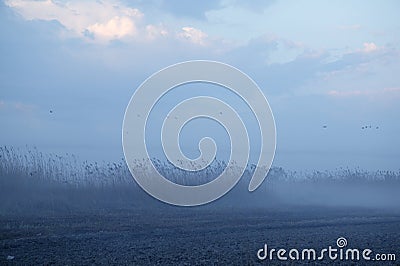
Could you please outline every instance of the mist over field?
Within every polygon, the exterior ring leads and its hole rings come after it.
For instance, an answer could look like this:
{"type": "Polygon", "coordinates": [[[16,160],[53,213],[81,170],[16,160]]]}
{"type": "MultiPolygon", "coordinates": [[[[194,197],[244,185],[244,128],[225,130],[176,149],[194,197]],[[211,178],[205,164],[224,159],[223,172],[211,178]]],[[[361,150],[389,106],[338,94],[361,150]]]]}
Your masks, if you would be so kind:
{"type": "MultiPolygon", "coordinates": [[[[376,1],[267,1],[215,0],[195,1],[160,0],[134,1],[0,0],[0,265],[15,265],[283,265],[303,264],[330,265],[398,265],[400,241],[400,25],[400,3],[394,0],[376,1]],[[155,199],[139,186],[129,170],[128,165],[147,180],[155,180],[155,173],[148,170],[150,160],[161,175],[173,183],[190,186],[202,185],[214,180],[227,168],[232,176],[223,181],[240,180],[227,194],[210,203],[193,207],[174,206],[155,199]],[[218,82],[194,82],[176,84],[159,95],[166,79],[181,78],[182,72],[167,76],[140,93],[141,85],[160,70],[192,60],[230,66],[237,71],[226,80],[240,87],[240,75],[246,78],[245,97],[218,82]],[[313,249],[319,251],[333,246],[338,252],[371,249],[371,259],[324,258],[320,259],[259,259],[265,246],[270,250],[313,249]],[[204,138],[211,138],[216,149],[208,167],[198,171],[185,171],[172,164],[164,148],[172,148],[175,154],[187,156],[181,166],[198,169],[203,167],[191,163],[202,155],[201,144],[204,138]],[[272,165],[265,179],[255,191],[249,192],[250,179],[258,169],[264,169],[268,161],[258,162],[260,154],[274,155],[272,165]],[[179,133],[161,135],[166,121],[181,126],[179,133]],[[188,98],[212,97],[218,100],[195,104],[187,103],[188,98]],[[126,152],[142,152],[149,158],[126,160],[126,152]],[[123,143],[128,136],[142,136],[138,141],[127,150],[123,143]],[[241,150],[233,147],[230,133],[236,134],[241,150]],[[207,111],[216,117],[193,114],[194,110],[207,111]],[[188,108],[177,115],[176,109],[183,101],[188,108]],[[129,130],[124,130],[126,114],[131,118],[129,130]],[[142,96],[129,108],[131,99],[136,93],[142,96]],[[214,108],[217,101],[225,103],[225,109],[214,108]],[[247,164],[241,168],[237,162],[248,157],[247,164]],[[231,151],[236,151],[236,162],[230,162],[231,151]],[[229,121],[229,128],[218,120],[229,121]],[[261,129],[269,122],[267,133],[261,129]],[[145,153],[139,146],[146,143],[145,153]],[[194,119],[185,120],[190,113],[194,119]],[[165,142],[161,136],[171,137],[165,142]]],[[[227,76],[211,67],[194,74],[208,73],[215,78],[227,76]]]]}
{"type": "MultiPolygon", "coordinates": [[[[134,180],[124,161],[108,163],[92,163],[81,161],[74,155],[64,155],[44,154],[36,149],[18,150],[8,147],[0,147],[1,162],[0,166],[1,186],[0,215],[38,215],[43,214],[72,213],[85,211],[123,209],[148,208],[163,204],[145,193],[134,180]]],[[[205,208],[274,208],[296,206],[345,207],[360,207],[368,209],[383,209],[399,211],[400,196],[398,192],[400,187],[400,172],[386,171],[377,171],[371,172],[358,169],[337,169],[333,171],[307,171],[303,172],[287,171],[280,167],[272,167],[264,183],[255,192],[249,192],[247,188],[254,166],[249,165],[238,184],[225,196],[205,208]]],[[[222,161],[214,161],[206,171],[201,171],[188,173],[170,165],[154,159],[154,163],[159,171],[173,182],[184,185],[200,185],[211,181],[223,171],[227,164],[222,161]]],[[[139,161],[136,168],[142,167],[139,161]]]]}

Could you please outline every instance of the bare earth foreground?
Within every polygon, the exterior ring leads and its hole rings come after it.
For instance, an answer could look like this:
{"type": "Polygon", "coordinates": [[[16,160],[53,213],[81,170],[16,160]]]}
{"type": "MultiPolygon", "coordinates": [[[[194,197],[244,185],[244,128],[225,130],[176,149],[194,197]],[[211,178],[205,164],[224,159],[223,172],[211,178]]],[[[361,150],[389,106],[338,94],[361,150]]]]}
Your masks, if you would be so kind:
{"type": "MultiPolygon", "coordinates": [[[[179,208],[161,205],[144,209],[134,208],[125,210],[84,212],[65,215],[55,215],[19,217],[0,217],[0,264],[58,264],[62,265],[87,264],[185,265],[189,264],[206,265],[224,265],[283,264],[276,258],[272,261],[259,261],[256,252],[266,244],[271,248],[299,249],[310,248],[320,250],[329,246],[336,248],[336,240],[340,237],[345,237],[348,242],[347,248],[371,249],[374,253],[395,253],[397,261],[387,262],[371,262],[367,264],[386,265],[399,264],[400,230],[400,212],[357,208],[309,207],[305,206],[295,207],[248,209],[244,208],[222,207],[179,208]]],[[[353,264],[356,262],[335,260],[335,264],[353,264]]],[[[330,260],[310,262],[320,264],[333,264],[330,260]]],[[[303,264],[309,261],[287,261],[288,264],[303,264]]],[[[357,262],[364,266],[366,261],[361,260],[357,262]]]]}

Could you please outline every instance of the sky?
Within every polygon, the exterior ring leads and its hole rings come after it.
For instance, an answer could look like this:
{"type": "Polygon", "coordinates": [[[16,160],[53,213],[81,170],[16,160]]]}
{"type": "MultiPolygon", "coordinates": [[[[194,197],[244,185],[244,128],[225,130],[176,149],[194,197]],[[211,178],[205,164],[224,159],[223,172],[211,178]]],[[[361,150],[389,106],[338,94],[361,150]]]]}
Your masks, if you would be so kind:
{"type": "MultiPolygon", "coordinates": [[[[136,88],[150,75],[169,65],[189,60],[215,60],[229,64],[245,72],[256,82],[267,97],[275,118],[277,134],[277,148],[273,165],[296,170],[331,169],[346,167],[373,170],[399,170],[400,148],[400,24],[400,3],[396,1],[239,1],[235,0],[205,1],[150,0],[126,1],[35,1],[8,0],[0,2],[0,129],[0,146],[37,147],[40,151],[60,154],[71,153],[90,161],[113,161],[122,159],[121,130],[125,109],[136,88]]],[[[223,152],[229,145],[224,131],[212,121],[197,121],[182,132],[182,146],[189,156],[196,156],[199,139],[213,133],[223,152]]],[[[180,97],[191,96],[187,89],[182,88],[165,99],[165,104],[159,108],[160,115],[167,112],[180,97]]],[[[226,92],[199,86],[195,94],[210,93],[228,100],[234,96],[226,92]]],[[[247,110],[238,108],[243,117],[252,120],[247,110]]],[[[150,137],[157,143],[157,134],[153,132],[150,137]]],[[[257,137],[252,152],[257,153],[257,137]]]]}

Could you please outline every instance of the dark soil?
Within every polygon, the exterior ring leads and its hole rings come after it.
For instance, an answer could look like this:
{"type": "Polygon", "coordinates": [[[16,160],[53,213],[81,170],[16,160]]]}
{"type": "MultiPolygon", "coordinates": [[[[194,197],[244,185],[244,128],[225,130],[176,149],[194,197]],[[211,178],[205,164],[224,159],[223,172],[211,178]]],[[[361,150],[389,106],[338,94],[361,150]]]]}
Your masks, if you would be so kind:
{"type": "MultiPolygon", "coordinates": [[[[348,248],[371,249],[375,253],[395,253],[398,263],[400,242],[400,212],[345,208],[290,207],[271,209],[238,209],[227,207],[213,209],[208,207],[198,208],[179,208],[163,206],[144,209],[112,210],[38,216],[0,217],[0,264],[35,264],[79,265],[96,264],[175,265],[227,265],[282,264],[277,259],[270,261],[259,261],[256,252],[266,244],[271,248],[299,249],[306,248],[323,249],[329,246],[336,247],[336,238],[345,237],[348,242],[348,248]]],[[[336,260],[335,264],[354,264],[354,262],[336,260]]],[[[332,264],[331,260],[311,262],[321,264],[332,264]]],[[[381,262],[376,265],[391,265],[397,262],[381,262]]],[[[303,264],[308,261],[291,261],[286,263],[303,264]]],[[[367,262],[360,260],[362,265],[367,262]]]]}

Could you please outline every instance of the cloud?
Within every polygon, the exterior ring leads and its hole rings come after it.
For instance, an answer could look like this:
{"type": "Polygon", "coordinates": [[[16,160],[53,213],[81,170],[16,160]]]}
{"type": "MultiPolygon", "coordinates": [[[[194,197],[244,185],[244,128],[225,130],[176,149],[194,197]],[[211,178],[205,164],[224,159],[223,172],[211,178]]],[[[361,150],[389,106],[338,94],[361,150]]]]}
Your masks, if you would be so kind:
{"type": "Polygon", "coordinates": [[[377,51],[379,49],[377,45],[375,43],[371,42],[372,43],[365,42],[364,44],[363,42],[363,47],[362,51],[366,53],[369,53],[377,51]]]}
{"type": "Polygon", "coordinates": [[[105,23],[96,23],[87,27],[87,30],[95,35],[107,40],[114,39],[119,39],[129,35],[133,35],[137,33],[137,29],[133,22],[129,18],[125,17],[118,17],[118,16],[111,19],[105,23]]]}
{"type": "Polygon", "coordinates": [[[6,0],[5,4],[12,8],[26,20],[39,20],[50,21],[55,20],[65,27],[65,29],[75,36],[83,37],[88,39],[113,40],[135,35],[138,33],[137,24],[140,24],[143,14],[137,9],[128,7],[114,1],[109,1],[105,2],[99,1],[76,1],[64,3],[49,0],[43,1],[6,0]]]}
{"type": "Polygon", "coordinates": [[[336,54],[328,51],[331,55],[323,65],[320,72],[325,72],[325,74],[329,76],[338,74],[344,72],[352,71],[355,73],[362,71],[366,73],[370,73],[377,65],[386,64],[392,61],[397,61],[399,57],[399,52],[397,48],[388,46],[379,46],[372,42],[363,42],[363,48],[357,48],[341,53],[336,54]]]}
{"type": "Polygon", "coordinates": [[[205,13],[210,10],[212,10],[221,7],[220,1],[211,0],[195,1],[170,0],[169,0],[163,0],[159,1],[159,5],[160,4],[159,8],[178,17],[190,18],[201,19],[201,20],[205,19],[205,13]]]}
{"type": "Polygon", "coordinates": [[[164,37],[168,35],[169,33],[167,29],[162,25],[151,25],[151,24],[146,26],[147,39],[149,40],[153,40],[159,37],[164,37]]]}
{"type": "Polygon", "coordinates": [[[392,87],[394,88],[388,88],[369,90],[345,90],[347,91],[332,90],[328,91],[327,95],[334,97],[356,97],[360,96],[364,97],[369,96],[392,96],[390,97],[396,96],[400,96],[400,88],[392,87]]]}
{"type": "MultiPolygon", "coordinates": [[[[176,32],[176,28],[180,28],[179,32],[171,37],[177,39],[183,39],[197,45],[206,46],[208,35],[203,31],[194,27],[173,25],[174,30],[169,29],[163,23],[155,21],[147,24],[144,20],[144,15],[139,9],[130,7],[119,1],[74,1],[68,2],[47,0],[43,1],[23,0],[6,0],[5,4],[27,20],[56,21],[60,23],[65,29],[61,36],[64,37],[79,37],[90,42],[107,43],[114,40],[137,41],[145,42],[169,36],[169,32],[176,32]]],[[[176,21],[172,21],[178,22],[182,25],[185,21],[176,21]]]]}
{"type": "Polygon", "coordinates": [[[208,36],[207,34],[200,30],[193,27],[183,27],[182,30],[183,31],[179,33],[178,36],[191,42],[197,44],[202,45],[206,45],[206,40],[208,36]]]}

